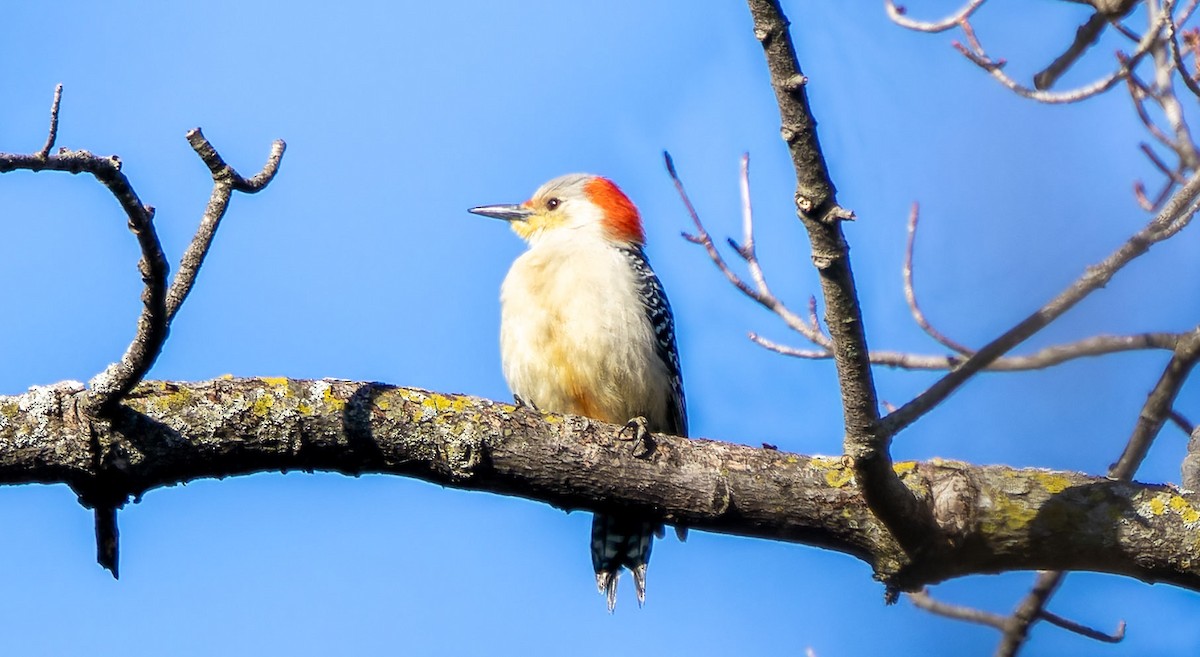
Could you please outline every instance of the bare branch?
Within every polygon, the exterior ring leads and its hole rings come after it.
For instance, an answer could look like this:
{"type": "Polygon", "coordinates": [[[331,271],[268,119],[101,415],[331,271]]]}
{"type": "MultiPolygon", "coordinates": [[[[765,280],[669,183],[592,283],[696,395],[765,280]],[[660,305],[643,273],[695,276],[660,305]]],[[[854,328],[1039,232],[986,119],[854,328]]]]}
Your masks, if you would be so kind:
{"type": "Polygon", "coordinates": [[[924,332],[936,341],[957,353],[969,355],[972,351],[967,347],[950,339],[932,327],[926,319],[917,301],[914,283],[914,269],[913,265],[915,240],[919,218],[919,205],[914,202],[911,208],[907,226],[907,239],[903,272],[905,298],[914,319],[924,332]]]}
{"type": "MultiPolygon", "coordinates": [[[[1200,159],[1182,106],[1174,88],[1174,81],[1178,73],[1185,76],[1185,72],[1177,71],[1170,56],[1169,46],[1153,48],[1155,80],[1155,99],[1161,108],[1165,119],[1175,135],[1176,151],[1179,158],[1181,170],[1195,170],[1200,159]]],[[[1170,15],[1163,11],[1160,22],[1170,24],[1170,15]]]]}
{"type": "Polygon", "coordinates": [[[957,42],[952,44],[963,56],[987,72],[1009,90],[1025,98],[1048,104],[1062,104],[1079,102],[1107,91],[1128,75],[1146,54],[1152,50],[1158,39],[1164,21],[1160,16],[1141,38],[1133,54],[1127,57],[1118,56],[1118,68],[1111,73],[1088,84],[1069,91],[1050,92],[1040,88],[1030,88],[1009,77],[1003,70],[1005,60],[995,60],[988,56],[974,32],[969,20],[963,19],[960,24],[968,45],[957,42]]]}
{"type": "Polygon", "coordinates": [[[1148,144],[1143,143],[1139,145],[1140,150],[1144,153],[1151,162],[1168,180],[1169,184],[1183,184],[1184,178],[1180,170],[1172,170],[1162,161],[1148,144]]]}
{"type": "Polygon", "coordinates": [[[1005,64],[1003,60],[995,61],[982,52],[975,52],[956,42],[953,46],[969,60],[987,72],[1003,86],[1020,96],[1039,102],[1049,104],[1068,104],[1082,101],[1106,92],[1127,76],[1132,67],[1144,56],[1146,51],[1140,47],[1133,57],[1127,62],[1121,64],[1115,71],[1089,84],[1068,91],[1054,92],[1030,88],[1019,83],[1004,73],[1003,68],[1005,64]]]}
{"type": "Polygon", "coordinates": [[[1172,409],[1169,414],[1169,419],[1186,434],[1190,435],[1195,429],[1197,425],[1196,425],[1191,422],[1181,413],[1174,409],[1172,409]]]}
{"type": "MultiPolygon", "coordinates": [[[[1180,336],[1170,333],[1146,333],[1125,336],[1097,335],[1074,342],[1050,346],[1029,355],[1000,357],[982,369],[989,371],[1023,371],[1048,368],[1076,358],[1097,356],[1126,351],[1148,349],[1174,350],[1180,336]]],[[[903,273],[905,298],[916,322],[933,338],[957,353],[944,355],[929,355],[877,350],[870,353],[871,364],[914,370],[950,370],[963,363],[973,350],[946,337],[929,324],[916,299],[914,279],[914,247],[919,218],[918,206],[914,202],[908,223],[908,236],[903,273]]],[[[815,298],[810,298],[808,324],[799,331],[819,348],[814,350],[787,346],[754,333],[749,336],[756,344],[783,355],[808,359],[829,359],[833,357],[829,341],[820,331],[815,314],[815,298]]],[[[763,279],[753,248],[752,222],[748,200],[748,186],[744,186],[743,202],[745,239],[750,248],[743,247],[738,250],[758,270],[759,293],[749,295],[770,308],[782,306],[771,294],[763,279]]],[[[789,312],[784,318],[794,330],[799,319],[789,312]]],[[[738,287],[743,290],[749,286],[744,283],[738,287]]],[[[701,235],[708,237],[701,227],[701,235]]],[[[726,267],[727,276],[732,275],[726,267]]]]}
{"type": "Polygon", "coordinates": [[[1028,638],[1029,629],[1041,618],[1046,604],[1061,584],[1065,575],[1060,571],[1047,571],[1039,573],[1031,590],[1021,601],[1008,620],[999,645],[994,653],[995,657],[1013,657],[1028,638]]]}
{"type": "Polygon", "coordinates": [[[200,128],[194,128],[187,133],[187,140],[213,174],[214,180],[230,180],[233,190],[248,193],[256,193],[266,186],[277,173],[286,145],[282,140],[276,140],[273,145],[267,162],[257,175],[245,180],[232,166],[228,165],[203,134],[200,128]]]}
{"type": "Polygon", "coordinates": [[[251,179],[245,179],[226,163],[198,127],[186,133],[188,141],[212,173],[213,187],[210,198],[196,233],[181,259],[180,266],[167,295],[167,310],[169,319],[173,319],[190,292],[234,191],[256,193],[269,184],[277,172],[286,146],[284,140],[275,140],[265,166],[251,179]]]}
{"type": "Polygon", "coordinates": [[[1003,631],[1006,625],[1007,617],[975,608],[952,604],[939,601],[930,596],[927,588],[906,595],[910,601],[917,607],[936,615],[987,626],[1003,631]]]}
{"type": "MultiPolygon", "coordinates": [[[[821,281],[826,317],[825,325],[830,335],[842,400],[845,429],[843,453],[853,461],[856,477],[870,506],[902,545],[910,547],[918,545],[934,530],[930,510],[905,487],[893,469],[890,451],[891,433],[882,427],[861,310],[841,220],[852,215],[838,204],[835,189],[821,149],[805,86],[791,82],[804,79],[779,0],[748,0],[756,36],[763,48],[781,116],[781,134],[789,149],[797,181],[796,208],[810,239],[812,260],[821,281]]],[[[890,589],[887,596],[894,601],[895,589],[890,589]]]]}
{"type": "Polygon", "coordinates": [[[966,20],[980,7],[984,4],[987,0],[971,0],[953,14],[936,21],[918,21],[907,17],[905,8],[894,4],[893,0],[885,0],[885,9],[889,18],[896,24],[911,30],[933,33],[945,31],[954,28],[966,20]]]}
{"type": "MultiPolygon", "coordinates": [[[[119,361],[112,363],[90,380],[91,391],[79,403],[78,411],[91,417],[108,416],[115,406],[147,373],[160,353],[167,335],[169,322],[165,306],[165,294],[168,266],[153,224],[154,209],[142,203],[128,179],[121,171],[121,161],[117,156],[102,157],[83,150],[73,151],[64,148],[54,155],[49,154],[57,138],[62,89],[61,83],[56,88],[48,137],[41,151],[32,155],[0,154],[0,173],[21,169],[33,171],[65,171],[73,174],[88,173],[104,185],[117,200],[127,216],[127,225],[137,240],[141,252],[138,267],[144,287],[141,297],[142,305],[134,337],[119,361]]],[[[96,528],[97,561],[117,578],[118,574],[118,539],[116,511],[126,498],[111,492],[102,477],[75,488],[82,503],[94,509],[96,528]]]]}
{"type": "MultiPolygon", "coordinates": [[[[111,364],[89,382],[93,395],[90,407],[97,410],[108,408],[114,404],[145,376],[159,355],[168,332],[168,318],[165,305],[166,282],[168,266],[152,222],[154,212],[152,207],[143,205],[142,212],[129,215],[129,227],[137,239],[142,254],[138,267],[145,287],[142,296],[143,310],[138,320],[136,334],[120,361],[111,364]]],[[[120,179],[125,186],[130,185],[122,174],[120,179]]]]}
{"type": "Polygon", "coordinates": [[[755,287],[734,273],[718,250],[688,196],[669,153],[664,152],[664,158],[669,175],[696,229],[696,234],[683,234],[684,238],[705,248],[709,257],[730,282],[745,295],[779,316],[792,329],[800,333],[813,342],[823,346],[832,344],[819,329],[793,313],[769,288],[755,255],[751,212],[748,203],[743,206],[744,229],[746,237],[744,245],[731,244],[740,257],[748,263],[755,281],[755,287]]]}
{"type": "Polygon", "coordinates": [[[1178,145],[1173,139],[1164,133],[1150,117],[1145,107],[1145,100],[1156,97],[1150,87],[1135,74],[1131,73],[1126,79],[1131,99],[1133,100],[1135,110],[1140,120],[1149,133],[1158,141],[1172,151],[1178,151],[1178,145]]]}
{"type": "Polygon", "coordinates": [[[1173,404],[1189,374],[1200,358],[1200,326],[1178,339],[1174,353],[1147,399],[1139,415],[1133,432],[1120,458],[1110,471],[1110,477],[1126,480],[1130,480],[1145,457],[1152,442],[1169,418],[1173,404]]]}
{"type": "MultiPolygon", "coordinates": [[[[1137,350],[1174,350],[1179,335],[1170,333],[1148,333],[1124,336],[1110,335],[1097,335],[1074,342],[1049,346],[1031,354],[1001,357],[984,367],[983,371],[1012,372],[1045,369],[1072,360],[1084,357],[1092,357],[1137,350]]],[[[871,364],[911,370],[951,370],[963,364],[967,357],[957,354],[936,355],[877,350],[870,353],[871,364]]],[[[783,355],[809,359],[825,359],[833,357],[831,353],[821,350],[805,350],[779,344],[754,334],[751,339],[762,346],[783,355]]]]}
{"type": "Polygon", "coordinates": [[[1120,620],[1114,633],[1108,634],[1069,620],[1043,609],[1039,615],[1041,619],[1061,628],[1097,641],[1108,643],[1119,643],[1125,638],[1126,624],[1124,620],[1120,620]]]}
{"type": "Polygon", "coordinates": [[[748,336],[750,340],[769,350],[785,355],[795,357],[814,360],[833,359],[833,352],[826,350],[804,350],[791,347],[777,343],[754,332],[750,332],[748,336]]]}
{"type": "Polygon", "coordinates": [[[62,97],[63,85],[60,83],[56,86],[50,113],[50,121],[47,139],[42,148],[37,155],[43,159],[48,157],[56,142],[59,122],[59,111],[62,97]]]}
{"type": "Polygon", "coordinates": [[[1037,620],[1043,620],[1062,628],[1089,638],[1108,643],[1117,643],[1123,640],[1126,626],[1124,621],[1119,622],[1116,632],[1110,635],[1059,616],[1042,608],[1036,601],[1046,602],[1060,582],[1054,582],[1055,573],[1041,573],[1031,595],[1023,604],[1031,604],[1028,608],[1023,608],[1012,616],[1005,616],[975,608],[942,602],[934,599],[925,588],[907,596],[914,605],[933,614],[953,619],[987,626],[1002,632],[1004,637],[996,655],[1013,656],[1027,637],[1028,630],[1037,620]],[[1029,623],[1022,623],[1027,615],[1029,623]]]}
{"type": "Polygon", "coordinates": [[[1065,579],[1066,572],[1060,571],[1045,571],[1039,573],[1031,590],[1021,602],[1011,616],[1005,619],[1001,641],[995,653],[996,657],[1014,657],[1027,640],[1031,627],[1040,620],[1044,620],[1056,626],[1097,641],[1109,643],[1119,643],[1124,639],[1126,626],[1125,621],[1120,620],[1115,632],[1111,635],[1070,620],[1044,609],[1065,579]]]}
{"type": "Polygon", "coordinates": [[[934,407],[974,375],[996,359],[1045,327],[1091,293],[1107,284],[1109,280],[1127,264],[1144,253],[1155,243],[1170,238],[1189,223],[1197,211],[1196,198],[1200,191],[1200,175],[1194,175],[1170,200],[1152,221],[1101,262],[1088,268],[1083,275],[1047,304],[982,348],[932,386],[883,420],[885,432],[892,433],[900,431],[934,407]]]}
{"type": "Polygon", "coordinates": [[[1189,73],[1183,61],[1177,35],[1177,25],[1173,17],[1174,4],[1175,0],[1164,0],[1164,13],[1168,16],[1165,23],[1170,54],[1183,82],[1194,95],[1200,98],[1200,87],[1193,75],[1189,73]]]}
{"type": "Polygon", "coordinates": [[[945,522],[912,553],[906,552],[874,515],[847,459],[815,457],[708,440],[655,435],[653,451],[637,451],[619,437],[621,427],[579,417],[557,416],[477,398],[353,381],[267,379],[220,379],[196,383],[147,381],[125,398],[110,421],[100,422],[74,411],[84,392],[38,387],[23,395],[0,397],[0,447],[0,484],[66,482],[83,489],[98,477],[120,494],[133,495],[191,480],[284,470],[398,474],[453,487],[526,497],[566,509],[623,508],[701,530],[820,545],[868,561],[883,580],[906,590],[967,574],[1038,568],[1069,568],[1114,573],[1200,590],[1200,562],[1192,558],[1193,521],[1200,496],[1169,487],[1121,482],[1069,472],[972,465],[948,461],[897,463],[905,484],[930,496],[933,507],[961,512],[967,523],[945,522]],[[122,468],[103,468],[101,464],[121,458],[122,468]]]}
{"type": "Polygon", "coordinates": [[[1046,90],[1052,87],[1099,38],[1110,19],[1107,15],[1098,11],[1091,15],[1086,22],[1077,29],[1075,36],[1067,50],[1043,70],[1034,76],[1034,85],[1036,90],[1046,90]]]}

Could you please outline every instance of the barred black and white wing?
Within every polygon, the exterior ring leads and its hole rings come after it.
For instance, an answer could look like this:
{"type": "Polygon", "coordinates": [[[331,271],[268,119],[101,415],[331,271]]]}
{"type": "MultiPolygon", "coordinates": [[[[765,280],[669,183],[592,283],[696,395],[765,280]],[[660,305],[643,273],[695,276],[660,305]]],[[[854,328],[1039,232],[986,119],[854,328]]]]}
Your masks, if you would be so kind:
{"type": "Polygon", "coordinates": [[[662,284],[650,266],[642,247],[624,249],[637,280],[639,295],[646,313],[647,318],[655,333],[657,355],[666,367],[671,380],[670,389],[662,392],[668,396],[667,404],[669,409],[667,426],[649,426],[651,431],[683,436],[688,435],[686,405],[682,382],[682,375],[677,347],[673,314],[662,284]]]}

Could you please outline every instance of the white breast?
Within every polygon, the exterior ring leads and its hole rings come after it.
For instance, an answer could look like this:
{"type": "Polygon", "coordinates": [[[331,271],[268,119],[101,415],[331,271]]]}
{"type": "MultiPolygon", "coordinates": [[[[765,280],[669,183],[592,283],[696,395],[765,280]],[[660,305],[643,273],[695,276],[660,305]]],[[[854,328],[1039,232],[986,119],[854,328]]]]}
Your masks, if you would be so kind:
{"type": "Polygon", "coordinates": [[[541,240],[515,261],[502,286],[501,350],[505,377],[513,393],[544,411],[584,415],[619,424],[637,416],[646,417],[651,430],[662,430],[666,426],[671,387],[667,367],[656,353],[654,332],[638,294],[638,286],[625,255],[616,247],[603,240],[570,241],[568,234],[565,239],[541,240]]]}

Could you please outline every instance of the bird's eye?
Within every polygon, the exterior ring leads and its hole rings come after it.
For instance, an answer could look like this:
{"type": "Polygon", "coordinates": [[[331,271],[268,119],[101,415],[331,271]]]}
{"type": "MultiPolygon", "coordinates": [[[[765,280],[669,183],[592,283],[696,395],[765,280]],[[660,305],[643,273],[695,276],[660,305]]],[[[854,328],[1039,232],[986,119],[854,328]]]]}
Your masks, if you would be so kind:
{"type": "Polygon", "coordinates": [[[554,210],[561,205],[561,200],[557,198],[550,198],[546,203],[546,207],[550,210],[554,210]]]}

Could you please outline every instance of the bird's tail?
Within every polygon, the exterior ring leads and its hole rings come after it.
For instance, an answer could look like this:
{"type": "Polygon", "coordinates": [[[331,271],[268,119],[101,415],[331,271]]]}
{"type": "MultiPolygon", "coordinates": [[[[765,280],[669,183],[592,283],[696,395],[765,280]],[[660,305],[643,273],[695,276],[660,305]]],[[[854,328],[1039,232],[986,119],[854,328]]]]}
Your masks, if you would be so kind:
{"type": "Polygon", "coordinates": [[[654,536],[662,534],[662,524],[632,516],[595,513],[593,520],[591,539],[591,554],[599,592],[606,596],[608,609],[611,614],[615,608],[619,572],[622,567],[627,568],[633,575],[639,606],[643,605],[645,600],[645,578],[654,536]]]}

